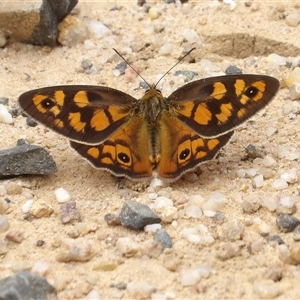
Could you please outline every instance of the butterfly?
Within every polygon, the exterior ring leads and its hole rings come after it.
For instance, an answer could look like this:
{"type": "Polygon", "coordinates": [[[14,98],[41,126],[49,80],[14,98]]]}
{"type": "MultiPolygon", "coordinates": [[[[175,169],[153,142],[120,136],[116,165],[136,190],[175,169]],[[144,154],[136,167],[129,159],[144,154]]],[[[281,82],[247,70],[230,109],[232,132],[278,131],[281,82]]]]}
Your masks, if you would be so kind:
{"type": "Polygon", "coordinates": [[[19,105],[29,117],[39,122],[58,133],[70,139],[71,147],[96,168],[108,170],[116,176],[126,177],[132,180],[147,180],[155,176],[167,181],[174,181],[178,179],[185,173],[194,169],[203,162],[213,159],[221,148],[229,142],[236,128],[264,107],[273,99],[279,88],[279,81],[271,76],[261,75],[244,75],[229,75],[207,78],[191,82],[174,91],[169,97],[164,97],[155,85],[150,86],[142,98],[138,100],[121,91],[103,86],[77,85],[45,87],[25,92],[19,98],[19,105]]]}

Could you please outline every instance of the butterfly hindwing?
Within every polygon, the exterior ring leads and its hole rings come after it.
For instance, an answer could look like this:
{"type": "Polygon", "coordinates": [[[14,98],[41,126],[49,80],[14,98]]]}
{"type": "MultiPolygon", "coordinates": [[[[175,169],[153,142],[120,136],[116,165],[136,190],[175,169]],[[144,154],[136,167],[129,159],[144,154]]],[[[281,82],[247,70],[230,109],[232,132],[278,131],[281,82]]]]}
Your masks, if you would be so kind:
{"type": "Polygon", "coordinates": [[[71,147],[91,163],[95,168],[102,169],[107,169],[117,176],[126,177],[132,180],[150,179],[152,176],[152,166],[149,160],[149,147],[146,123],[138,116],[133,118],[120,129],[118,130],[104,142],[98,145],[87,145],[71,141],[71,147]]]}
{"type": "Polygon", "coordinates": [[[169,96],[168,100],[175,109],[178,118],[201,136],[206,137],[218,136],[234,129],[267,105],[275,95],[279,88],[279,84],[278,80],[269,76],[261,75],[232,75],[228,76],[213,77],[192,82],[178,89],[169,96]]]}
{"type": "Polygon", "coordinates": [[[221,148],[225,146],[230,140],[235,131],[231,131],[223,135],[213,138],[204,138],[200,136],[183,124],[178,119],[166,113],[162,117],[161,121],[163,125],[161,130],[160,139],[162,144],[161,153],[161,158],[157,168],[158,176],[166,180],[175,180],[181,177],[185,173],[194,169],[203,162],[213,159],[221,148]]]}
{"type": "Polygon", "coordinates": [[[61,134],[72,140],[84,143],[92,144],[96,144],[108,138],[112,133],[123,125],[128,120],[128,114],[132,108],[136,100],[129,95],[120,91],[106,87],[96,86],[75,86],[58,86],[42,88],[26,92],[19,97],[19,103],[22,109],[32,118],[42,123],[56,132],[61,134]]]}

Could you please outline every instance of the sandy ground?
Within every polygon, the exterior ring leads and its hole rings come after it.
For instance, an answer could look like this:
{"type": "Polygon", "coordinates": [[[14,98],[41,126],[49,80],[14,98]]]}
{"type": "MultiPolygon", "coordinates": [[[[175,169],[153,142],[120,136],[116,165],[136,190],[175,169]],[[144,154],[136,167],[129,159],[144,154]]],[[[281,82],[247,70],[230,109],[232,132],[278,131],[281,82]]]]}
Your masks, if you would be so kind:
{"type": "MultiPolygon", "coordinates": [[[[146,184],[133,184],[127,180],[118,181],[107,172],[96,170],[69,148],[66,139],[51,132],[40,125],[33,128],[26,125],[24,116],[16,117],[13,125],[0,123],[0,149],[14,147],[18,139],[27,138],[30,142],[44,146],[53,156],[58,166],[58,172],[50,176],[29,176],[0,181],[2,196],[10,199],[10,209],[3,214],[9,219],[10,229],[20,230],[24,235],[24,239],[20,244],[9,242],[8,252],[0,257],[0,279],[24,269],[29,271],[41,261],[46,265],[46,271],[40,271],[47,280],[57,288],[60,299],[84,299],[91,291],[100,293],[102,299],[123,298],[140,298],[148,283],[156,289],[156,293],[146,292],[145,298],[170,298],[187,299],[212,298],[216,299],[251,298],[299,298],[299,266],[284,263],[280,258],[278,246],[267,242],[267,238],[261,236],[256,224],[267,224],[269,235],[279,234],[289,247],[294,243],[292,234],[280,233],[276,225],[277,213],[263,207],[252,213],[245,213],[242,208],[242,201],[261,204],[268,198],[276,199],[282,196],[291,196],[297,204],[299,183],[291,184],[283,190],[274,189],[273,182],[284,172],[293,168],[299,169],[298,162],[282,158],[278,154],[280,146],[291,152],[299,152],[299,117],[290,118],[282,114],[283,107],[289,100],[288,89],[283,87],[274,100],[265,110],[237,129],[236,136],[217,159],[202,165],[198,181],[190,182],[183,179],[157,190],[148,189],[146,184]],[[102,218],[108,213],[117,213],[125,199],[132,199],[151,206],[153,202],[149,196],[151,192],[166,196],[174,201],[179,213],[178,219],[170,224],[162,224],[173,240],[173,248],[155,257],[147,247],[153,237],[150,233],[133,231],[122,227],[109,227],[102,218]],[[260,188],[254,188],[252,176],[238,177],[237,172],[242,169],[248,170],[256,167],[251,160],[241,160],[245,155],[245,147],[250,143],[256,145],[275,159],[276,163],[270,167],[271,175],[260,188]],[[196,199],[208,199],[214,191],[226,195],[226,204],[222,211],[226,221],[222,224],[209,217],[187,218],[184,212],[188,205],[199,205],[196,199]],[[81,230],[79,239],[72,239],[72,232],[78,230],[78,223],[63,225],[60,219],[60,205],[55,199],[54,190],[61,187],[65,188],[77,204],[85,230],[81,230]],[[75,243],[91,245],[93,256],[86,262],[75,262],[63,263],[57,261],[57,256],[62,250],[64,244],[71,244],[70,240],[75,243]],[[30,198],[36,203],[45,202],[55,210],[49,218],[24,218],[21,207],[30,198]],[[206,226],[210,235],[216,239],[209,245],[193,243],[181,236],[183,228],[195,228],[200,224],[206,226]],[[182,275],[199,267],[211,268],[208,274],[190,286],[183,286],[182,275]],[[222,238],[222,227],[228,222],[236,222],[242,226],[242,237],[230,241],[222,238]],[[141,249],[130,257],[122,255],[116,245],[116,240],[126,236],[141,249]],[[15,195],[5,195],[5,188],[12,183],[20,183],[23,193],[15,195]],[[238,249],[237,254],[227,260],[221,257],[223,247],[238,249]],[[137,286],[138,292],[132,292],[128,287],[123,290],[111,286],[130,282],[137,286]],[[103,265],[113,264],[112,270],[104,271],[103,265]],[[170,261],[175,265],[172,272],[165,261],[170,261]],[[36,246],[37,240],[45,240],[43,247],[36,246]]],[[[292,69],[270,66],[266,58],[273,52],[291,58],[299,54],[299,27],[287,26],[285,18],[290,14],[300,12],[296,2],[252,1],[249,8],[241,1],[233,11],[228,4],[210,1],[200,1],[179,6],[174,4],[155,3],[151,4],[157,17],[151,21],[147,9],[128,2],[114,3],[80,3],[76,9],[76,16],[83,25],[96,20],[102,22],[111,30],[110,34],[101,39],[90,37],[89,42],[55,48],[50,51],[46,48],[11,42],[5,49],[0,49],[1,73],[0,96],[8,97],[10,108],[16,103],[19,95],[28,90],[49,85],[68,84],[93,84],[113,87],[140,98],[144,92],[138,88],[140,80],[127,75],[115,77],[113,70],[120,60],[110,48],[115,47],[129,60],[150,83],[155,82],[177,61],[185,49],[192,45],[197,48],[192,55],[196,63],[184,61],[175,69],[197,71],[200,77],[221,73],[225,66],[232,64],[241,68],[244,73],[265,73],[275,76],[282,81],[292,69]],[[191,44],[183,38],[183,29],[193,29],[198,33],[199,41],[191,44]],[[88,58],[99,71],[89,74],[81,69],[81,62],[88,58]],[[161,47],[164,43],[172,46],[170,54],[162,54],[161,47]],[[200,66],[206,63],[202,59],[208,59],[214,64],[206,71],[200,66]]],[[[184,84],[184,79],[174,75],[173,70],[160,85],[165,96],[184,84]]],[[[0,240],[4,240],[6,232],[0,232],[0,240]]],[[[297,210],[295,216],[300,216],[297,210]]]]}

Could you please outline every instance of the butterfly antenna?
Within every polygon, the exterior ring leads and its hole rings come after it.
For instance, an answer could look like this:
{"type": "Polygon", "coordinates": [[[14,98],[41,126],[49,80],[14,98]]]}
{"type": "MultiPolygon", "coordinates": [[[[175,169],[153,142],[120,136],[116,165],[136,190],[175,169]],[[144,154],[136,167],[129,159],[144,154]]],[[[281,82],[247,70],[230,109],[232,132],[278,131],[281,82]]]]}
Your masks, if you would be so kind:
{"type": "Polygon", "coordinates": [[[119,57],[121,57],[132,70],[150,87],[148,88],[152,87],[151,86],[139,73],[124,57],[114,48],[113,49],[119,57]]]}
{"type": "Polygon", "coordinates": [[[174,65],[161,77],[155,85],[155,88],[161,80],[175,67],[186,57],[194,50],[196,49],[195,47],[193,48],[186,53],[181,59],[179,59],[177,63],[174,64],[176,65],[174,65]]]}

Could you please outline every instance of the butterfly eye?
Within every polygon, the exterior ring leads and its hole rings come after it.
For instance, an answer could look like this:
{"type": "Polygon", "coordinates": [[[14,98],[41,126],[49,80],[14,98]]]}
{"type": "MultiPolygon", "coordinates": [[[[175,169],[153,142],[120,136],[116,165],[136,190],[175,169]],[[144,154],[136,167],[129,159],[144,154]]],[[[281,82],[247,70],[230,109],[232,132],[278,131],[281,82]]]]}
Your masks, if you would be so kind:
{"type": "Polygon", "coordinates": [[[126,153],[122,152],[120,153],[118,153],[118,159],[125,164],[128,164],[130,162],[130,158],[126,153]]]}
{"type": "Polygon", "coordinates": [[[161,90],[156,89],[156,92],[160,94],[162,94],[161,90]]]}
{"type": "Polygon", "coordinates": [[[258,93],[259,92],[258,88],[257,88],[253,86],[249,87],[245,92],[245,95],[250,98],[251,98],[255,97],[258,93]]]}
{"type": "Polygon", "coordinates": [[[55,104],[55,102],[49,98],[47,98],[42,101],[41,102],[42,107],[46,109],[48,109],[52,108],[55,104]]]}
{"type": "Polygon", "coordinates": [[[186,160],[187,156],[188,158],[190,154],[190,150],[187,148],[182,151],[181,152],[179,155],[180,160],[186,160]]]}

